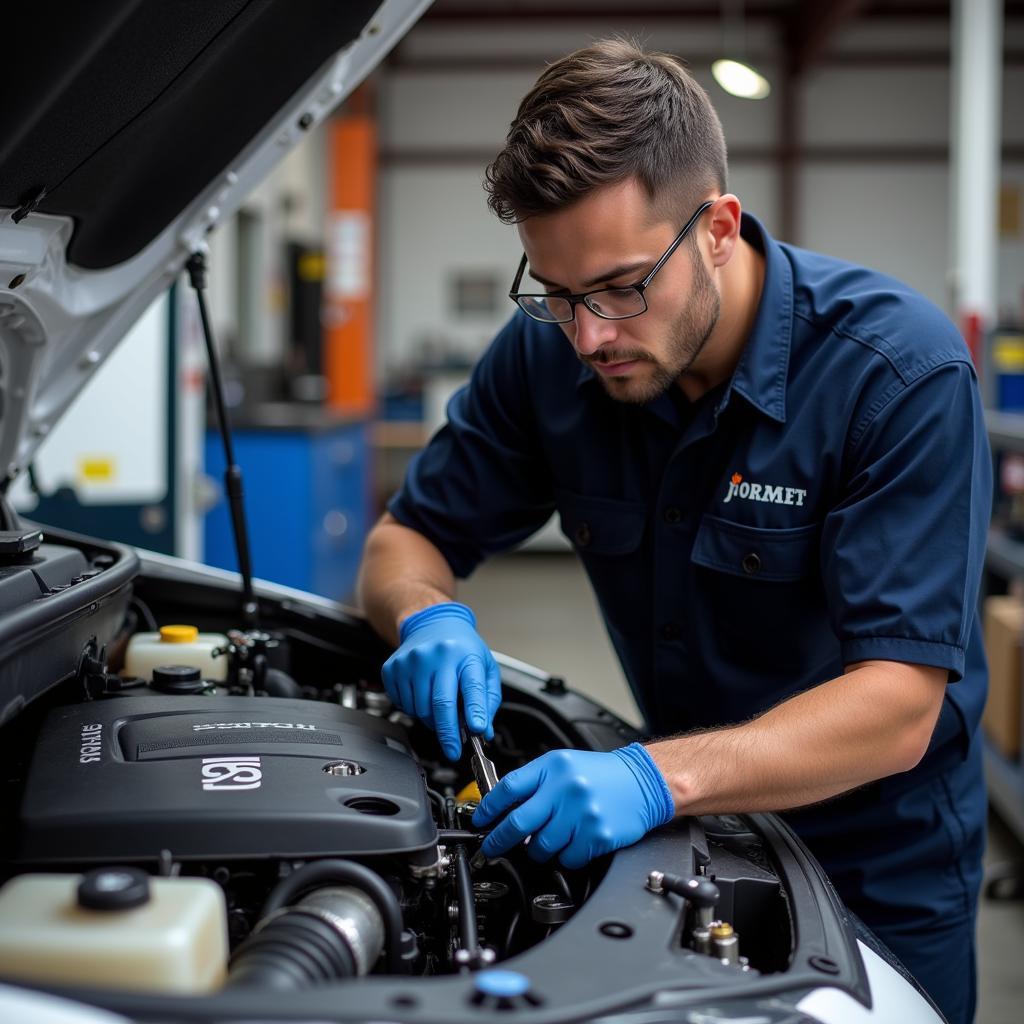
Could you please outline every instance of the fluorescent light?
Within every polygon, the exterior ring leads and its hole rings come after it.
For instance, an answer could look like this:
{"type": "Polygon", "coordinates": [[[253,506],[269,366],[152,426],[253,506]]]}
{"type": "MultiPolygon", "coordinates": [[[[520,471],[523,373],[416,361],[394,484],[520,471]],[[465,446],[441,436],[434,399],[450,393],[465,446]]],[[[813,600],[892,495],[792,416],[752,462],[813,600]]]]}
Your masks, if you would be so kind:
{"type": "Polygon", "coordinates": [[[763,99],[770,94],[770,85],[766,78],[749,65],[730,59],[719,59],[712,63],[712,74],[723,90],[734,96],[750,99],[763,99]]]}

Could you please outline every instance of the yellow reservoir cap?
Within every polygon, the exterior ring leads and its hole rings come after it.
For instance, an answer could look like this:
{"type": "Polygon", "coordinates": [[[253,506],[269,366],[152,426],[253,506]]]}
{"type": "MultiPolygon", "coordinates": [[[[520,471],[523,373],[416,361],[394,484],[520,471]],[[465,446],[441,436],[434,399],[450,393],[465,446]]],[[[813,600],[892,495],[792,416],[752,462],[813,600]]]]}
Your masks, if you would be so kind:
{"type": "Polygon", "coordinates": [[[482,795],[476,782],[474,781],[466,785],[456,796],[456,802],[459,803],[470,801],[478,803],[482,801],[482,795]]]}
{"type": "Polygon", "coordinates": [[[164,643],[171,643],[184,644],[193,643],[198,639],[199,631],[197,627],[190,625],[168,625],[160,628],[160,640],[164,643]]]}

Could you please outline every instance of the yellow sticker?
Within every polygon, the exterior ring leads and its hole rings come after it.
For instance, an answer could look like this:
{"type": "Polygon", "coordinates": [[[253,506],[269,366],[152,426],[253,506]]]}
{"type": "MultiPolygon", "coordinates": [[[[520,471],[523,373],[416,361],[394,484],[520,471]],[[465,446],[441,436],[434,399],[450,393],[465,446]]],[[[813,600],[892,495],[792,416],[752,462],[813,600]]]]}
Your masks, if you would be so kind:
{"type": "Polygon", "coordinates": [[[1011,372],[1020,372],[1024,367],[1024,335],[1005,334],[996,336],[993,343],[992,354],[993,364],[998,371],[1011,372]]]}
{"type": "Polygon", "coordinates": [[[79,460],[79,475],[82,480],[90,482],[112,482],[116,473],[114,457],[84,457],[79,460]]]}
{"type": "Polygon", "coordinates": [[[298,275],[302,280],[311,282],[322,281],[325,275],[326,261],[323,253],[311,251],[302,254],[298,260],[297,271],[298,275]]]}

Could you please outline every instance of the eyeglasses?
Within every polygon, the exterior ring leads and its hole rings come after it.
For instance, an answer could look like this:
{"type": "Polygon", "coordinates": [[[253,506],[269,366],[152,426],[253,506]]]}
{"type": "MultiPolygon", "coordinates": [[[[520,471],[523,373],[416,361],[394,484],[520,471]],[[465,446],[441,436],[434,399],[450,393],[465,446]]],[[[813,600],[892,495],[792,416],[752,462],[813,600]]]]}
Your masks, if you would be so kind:
{"type": "Polygon", "coordinates": [[[527,264],[527,256],[523,256],[508,296],[528,315],[539,322],[559,324],[574,321],[576,304],[582,303],[592,312],[603,319],[618,320],[639,316],[648,309],[644,293],[657,274],[695,225],[703,213],[713,205],[714,200],[707,200],[698,208],[648,274],[639,282],[630,286],[600,289],[579,294],[522,293],[517,291],[527,264]]]}

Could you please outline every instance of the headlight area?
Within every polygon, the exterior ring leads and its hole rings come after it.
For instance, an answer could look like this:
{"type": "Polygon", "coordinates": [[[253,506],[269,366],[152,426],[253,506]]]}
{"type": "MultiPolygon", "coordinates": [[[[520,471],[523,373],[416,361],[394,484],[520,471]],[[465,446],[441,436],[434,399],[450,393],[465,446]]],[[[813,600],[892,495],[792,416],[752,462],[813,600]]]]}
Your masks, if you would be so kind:
{"type": "MultiPolygon", "coordinates": [[[[456,765],[444,760],[432,731],[393,708],[378,684],[383,649],[363,622],[269,587],[261,595],[260,632],[235,630],[235,590],[212,579],[168,566],[138,580],[120,631],[84,651],[76,676],[55,683],[0,731],[5,787],[0,905],[0,981],[55,992],[140,1019],[476,1020],[489,1011],[566,1020],[666,1006],[702,1006],[737,1000],[770,1015],[824,983],[867,1001],[865,973],[842,907],[794,835],[771,815],[679,819],[631,847],[576,871],[532,860],[526,846],[490,862],[474,857],[483,838],[470,821],[478,799],[468,749],[456,765]],[[196,628],[176,631],[161,649],[160,627],[185,622],[196,628]]],[[[635,738],[628,725],[539,671],[504,660],[504,699],[487,752],[501,774],[558,746],[607,748],[635,738]]]]}

